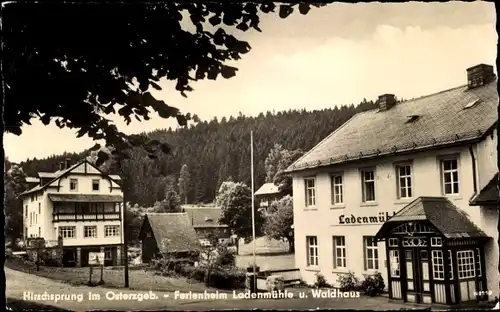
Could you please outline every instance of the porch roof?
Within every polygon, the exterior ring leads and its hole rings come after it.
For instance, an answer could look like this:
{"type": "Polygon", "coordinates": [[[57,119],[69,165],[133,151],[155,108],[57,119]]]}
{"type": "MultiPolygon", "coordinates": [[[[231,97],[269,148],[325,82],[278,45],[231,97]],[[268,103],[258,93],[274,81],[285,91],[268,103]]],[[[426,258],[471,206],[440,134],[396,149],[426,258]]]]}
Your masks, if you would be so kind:
{"type": "Polygon", "coordinates": [[[54,202],[83,202],[106,203],[117,203],[122,201],[124,198],[120,195],[112,195],[90,194],[48,194],[49,198],[54,202]]]}
{"type": "Polygon", "coordinates": [[[471,200],[470,205],[475,206],[497,205],[500,201],[500,192],[498,186],[499,177],[499,173],[496,173],[495,175],[485,187],[471,200]]]}
{"type": "Polygon", "coordinates": [[[401,224],[406,222],[427,220],[443,235],[447,238],[488,238],[488,235],[481,230],[471,221],[466,213],[457,207],[446,198],[442,197],[419,197],[404,207],[386,222],[385,222],[376,235],[378,239],[387,237],[392,229],[401,224]]]}

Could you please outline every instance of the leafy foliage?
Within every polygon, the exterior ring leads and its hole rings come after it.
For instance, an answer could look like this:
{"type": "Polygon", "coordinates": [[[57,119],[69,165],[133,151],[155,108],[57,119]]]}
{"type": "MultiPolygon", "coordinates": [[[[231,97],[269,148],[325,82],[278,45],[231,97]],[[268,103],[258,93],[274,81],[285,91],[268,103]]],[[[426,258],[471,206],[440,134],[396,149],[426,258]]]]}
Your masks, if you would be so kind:
{"type": "Polygon", "coordinates": [[[385,287],[385,283],[382,276],[380,272],[377,272],[376,274],[372,276],[370,275],[366,276],[364,281],[361,284],[361,289],[364,293],[366,295],[372,296],[376,296],[382,294],[384,290],[385,287]]]}
{"type": "MultiPolygon", "coordinates": [[[[151,4],[75,4],[35,3],[10,3],[3,8],[2,17],[5,94],[4,119],[7,131],[19,135],[23,124],[30,124],[31,118],[36,118],[46,125],[54,121],[57,127],[75,129],[79,137],[86,135],[96,140],[104,139],[108,146],[122,145],[130,140],[110,121],[109,116],[118,114],[128,124],[134,119],[141,121],[150,119],[151,111],[163,118],[175,117],[181,126],[185,126],[191,115],[182,113],[169,103],[156,99],[150,91],[154,89],[161,90],[160,81],[166,79],[176,82],[175,89],[184,96],[194,90],[191,82],[205,79],[230,78],[236,75],[237,68],[227,64],[250,51],[250,46],[247,42],[239,40],[224,29],[235,29],[245,31],[251,28],[259,31],[260,13],[274,12],[276,5],[272,3],[265,4],[232,2],[222,4],[211,2],[171,2],[151,4]],[[183,29],[183,14],[188,16],[195,30],[191,32],[183,29]]],[[[279,16],[284,18],[293,12],[293,7],[298,5],[300,13],[305,14],[309,11],[309,4],[284,5],[279,6],[279,16]]],[[[170,149],[164,142],[136,142],[149,152],[157,148],[165,152],[170,149]]],[[[99,159],[105,161],[107,154],[99,153],[99,159]]]]}
{"type": "Polygon", "coordinates": [[[275,144],[269,153],[264,162],[266,170],[266,182],[271,182],[278,186],[279,186],[279,190],[285,194],[292,194],[292,179],[291,175],[284,172],[289,166],[301,156],[303,155],[303,151],[300,149],[290,151],[286,149],[280,144],[275,144]]]}
{"type": "MultiPolygon", "coordinates": [[[[252,205],[251,197],[252,197],[251,189],[243,183],[239,182],[225,181],[220,188],[216,200],[217,205],[221,207],[221,216],[219,222],[222,224],[227,224],[234,234],[238,235],[240,237],[247,238],[252,235],[252,209],[256,209],[252,205]]],[[[259,213],[255,212],[255,221],[256,229],[262,225],[262,219],[259,213]]]]}
{"type": "Polygon", "coordinates": [[[349,271],[348,273],[338,275],[337,281],[339,285],[339,289],[343,292],[350,291],[359,291],[361,288],[361,284],[358,278],[357,278],[353,272],[349,271]]]}
{"type": "Polygon", "coordinates": [[[160,208],[158,212],[181,212],[181,201],[179,196],[175,188],[175,178],[172,176],[167,177],[167,181],[165,189],[165,197],[160,203],[160,208]]]}
{"type": "Polygon", "coordinates": [[[10,240],[12,242],[21,237],[23,230],[23,207],[21,202],[16,196],[26,190],[26,176],[21,167],[16,164],[12,164],[7,158],[4,162],[5,169],[4,173],[5,193],[4,205],[5,221],[4,233],[6,240],[10,240]]]}
{"type": "Polygon", "coordinates": [[[263,231],[268,238],[278,239],[286,238],[289,244],[290,252],[294,252],[294,233],[292,228],[293,222],[293,198],[288,195],[278,200],[272,201],[268,208],[268,211],[265,215],[265,221],[263,227],[263,231]]]}

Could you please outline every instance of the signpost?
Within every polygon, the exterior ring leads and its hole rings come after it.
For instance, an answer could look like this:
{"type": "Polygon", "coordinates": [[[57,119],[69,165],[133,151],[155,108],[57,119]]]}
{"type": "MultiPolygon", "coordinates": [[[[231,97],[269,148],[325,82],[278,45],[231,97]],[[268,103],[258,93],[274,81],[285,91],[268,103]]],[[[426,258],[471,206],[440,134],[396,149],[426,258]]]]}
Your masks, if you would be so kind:
{"type": "Polygon", "coordinates": [[[89,265],[90,269],[89,276],[89,285],[92,285],[92,278],[93,266],[100,266],[101,271],[99,284],[100,285],[104,284],[103,277],[103,270],[105,254],[104,252],[89,252],[89,265]]]}

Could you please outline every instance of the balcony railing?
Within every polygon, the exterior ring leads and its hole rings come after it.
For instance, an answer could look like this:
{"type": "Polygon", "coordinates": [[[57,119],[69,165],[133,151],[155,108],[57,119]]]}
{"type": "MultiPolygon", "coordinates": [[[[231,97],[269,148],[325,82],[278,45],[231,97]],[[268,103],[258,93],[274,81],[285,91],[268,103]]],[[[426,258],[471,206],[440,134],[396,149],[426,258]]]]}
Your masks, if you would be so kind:
{"type": "Polygon", "coordinates": [[[90,220],[95,221],[105,221],[120,220],[121,218],[120,213],[117,212],[109,213],[78,214],[65,212],[53,213],[53,222],[60,221],[86,221],[90,220]]]}

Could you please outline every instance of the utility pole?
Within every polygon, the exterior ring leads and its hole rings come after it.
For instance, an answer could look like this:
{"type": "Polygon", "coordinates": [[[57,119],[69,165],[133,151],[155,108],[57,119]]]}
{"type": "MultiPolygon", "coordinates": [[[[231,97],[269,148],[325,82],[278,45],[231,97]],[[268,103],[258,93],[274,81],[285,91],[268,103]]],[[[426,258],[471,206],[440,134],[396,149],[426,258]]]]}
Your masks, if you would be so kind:
{"type": "Polygon", "coordinates": [[[127,214],[126,213],[127,205],[126,207],[127,200],[126,202],[127,187],[126,178],[124,172],[123,159],[121,159],[118,161],[121,173],[122,185],[123,201],[122,206],[122,228],[123,234],[122,232],[123,238],[123,256],[125,260],[124,265],[124,280],[125,288],[129,288],[129,275],[128,242],[128,238],[126,234],[126,223],[127,225],[126,218],[127,214]]]}

